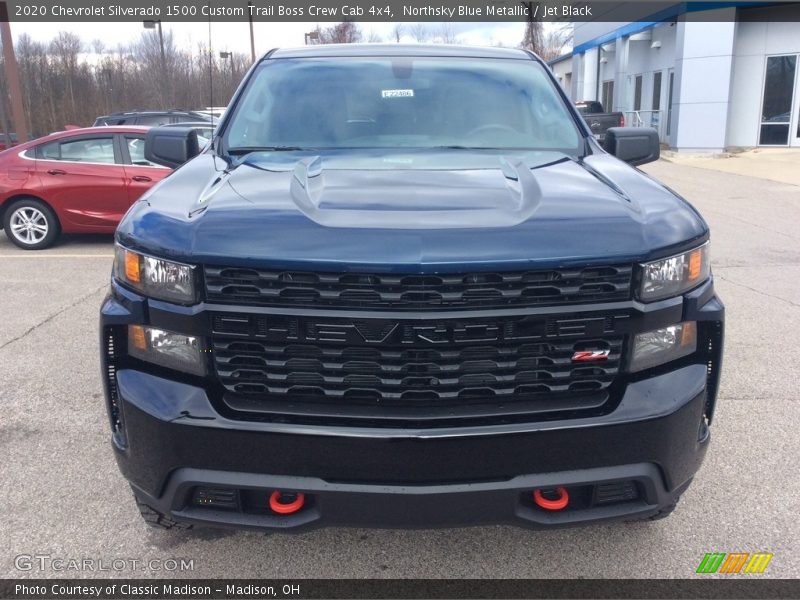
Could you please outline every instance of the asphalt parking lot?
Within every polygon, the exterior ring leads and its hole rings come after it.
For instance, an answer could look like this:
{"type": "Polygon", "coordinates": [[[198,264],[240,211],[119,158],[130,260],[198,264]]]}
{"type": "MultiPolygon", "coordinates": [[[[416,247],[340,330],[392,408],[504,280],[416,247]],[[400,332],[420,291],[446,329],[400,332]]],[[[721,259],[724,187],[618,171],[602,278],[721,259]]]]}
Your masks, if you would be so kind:
{"type": "MultiPolygon", "coordinates": [[[[661,161],[644,168],[693,202],[711,224],[713,266],[717,288],[727,307],[726,351],[718,408],[712,428],[713,441],[704,466],[674,514],[665,521],[534,532],[504,526],[432,531],[328,529],[293,535],[208,530],[192,532],[163,533],[150,530],[143,523],[112,457],[98,365],[97,313],[107,285],[112,259],[111,238],[74,237],[63,241],[53,249],[34,253],[20,251],[0,233],[0,470],[3,543],[0,549],[0,577],[89,576],[93,573],[17,570],[14,557],[23,554],[70,558],[194,559],[193,577],[564,577],[691,577],[705,552],[771,552],[775,555],[765,574],[772,577],[800,577],[800,469],[800,404],[797,390],[800,377],[796,351],[800,330],[800,186],[712,171],[661,161]]],[[[103,573],[128,577],[166,574],[150,570],[103,573]]]]}

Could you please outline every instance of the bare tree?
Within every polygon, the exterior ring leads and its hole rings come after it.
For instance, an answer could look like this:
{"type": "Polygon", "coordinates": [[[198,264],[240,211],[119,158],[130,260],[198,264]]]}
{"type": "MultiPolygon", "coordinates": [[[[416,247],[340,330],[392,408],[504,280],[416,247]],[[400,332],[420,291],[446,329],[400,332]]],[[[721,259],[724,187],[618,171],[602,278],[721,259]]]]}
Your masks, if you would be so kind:
{"type": "Polygon", "coordinates": [[[542,23],[537,21],[528,21],[526,25],[524,37],[521,43],[521,47],[537,54],[541,54],[543,45],[543,30],[542,23]]]}
{"type": "Polygon", "coordinates": [[[163,107],[171,107],[175,105],[175,89],[174,84],[176,72],[176,63],[178,54],[172,30],[168,29],[163,32],[164,58],[162,65],[161,43],[157,30],[142,31],[141,40],[132,48],[137,61],[144,69],[144,74],[147,78],[147,86],[152,98],[158,98],[158,104],[163,107]]]}
{"type": "Polygon", "coordinates": [[[367,40],[370,43],[379,43],[383,42],[383,38],[373,30],[370,30],[367,40]]]}
{"type": "MultiPolygon", "coordinates": [[[[58,78],[50,82],[51,87],[56,88],[56,98],[60,98],[66,106],[66,113],[71,122],[80,118],[77,113],[76,96],[83,88],[88,70],[86,65],[79,66],[78,59],[82,49],[81,39],[73,33],[61,31],[51,43],[49,50],[54,59],[51,65],[52,73],[58,78]]],[[[81,98],[85,98],[84,94],[80,94],[81,98]]]]}
{"type": "MultiPolygon", "coordinates": [[[[66,124],[91,125],[96,117],[113,112],[146,108],[159,109],[175,108],[196,109],[212,104],[221,105],[227,103],[244,72],[250,65],[249,55],[235,53],[231,59],[221,59],[201,45],[198,52],[177,49],[170,32],[164,31],[165,56],[162,64],[159,41],[149,32],[135,45],[110,48],[95,42],[84,44],[72,33],[60,33],[51,42],[37,42],[24,33],[17,39],[16,49],[23,99],[27,114],[29,130],[36,136],[62,129],[66,124]],[[86,57],[86,51],[93,53],[90,61],[86,57]],[[161,88],[161,81],[167,81],[167,87],[161,88]]],[[[0,122],[4,109],[8,115],[7,85],[0,74],[0,122]]]]}
{"type": "Polygon", "coordinates": [[[443,22],[438,28],[434,36],[434,41],[443,44],[457,44],[459,40],[451,23],[447,22],[443,22]]]}
{"type": "Polygon", "coordinates": [[[568,23],[550,27],[545,29],[542,22],[533,20],[536,2],[525,1],[521,3],[528,9],[530,17],[526,24],[525,34],[520,46],[525,49],[531,50],[545,60],[549,60],[560,55],[572,38],[572,25],[568,23]]]}
{"type": "Polygon", "coordinates": [[[538,54],[541,52],[543,37],[543,27],[541,22],[534,20],[534,14],[536,14],[536,2],[525,0],[521,2],[527,12],[528,18],[523,39],[520,45],[521,48],[526,49],[538,54]]]}
{"type": "MultiPolygon", "coordinates": [[[[43,44],[33,41],[29,34],[23,33],[18,38],[15,49],[18,61],[19,74],[23,98],[23,105],[26,109],[27,127],[29,132],[35,131],[33,118],[33,113],[39,113],[43,111],[44,98],[41,96],[44,84],[42,76],[45,70],[42,66],[45,54],[43,44]]],[[[4,106],[3,115],[3,127],[8,128],[4,118],[8,113],[4,106]]],[[[3,99],[8,96],[4,92],[3,99]]],[[[3,83],[5,88],[5,79],[3,83]]]]}
{"type": "Polygon", "coordinates": [[[572,40],[572,29],[570,25],[560,27],[551,29],[543,33],[542,45],[538,53],[543,60],[550,60],[559,56],[563,53],[564,49],[572,40]]]}
{"type": "Polygon", "coordinates": [[[323,29],[317,28],[318,40],[318,44],[348,43],[356,43],[362,40],[362,34],[358,25],[351,21],[346,21],[323,29]]]}
{"type": "Polygon", "coordinates": [[[424,42],[430,40],[430,33],[429,29],[427,25],[423,23],[415,23],[409,27],[409,32],[412,37],[418,42],[424,42]]]}
{"type": "Polygon", "coordinates": [[[404,27],[402,23],[397,23],[394,27],[392,31],[392,36],[395,39],[396,43],[400,43],[402,36],[404,27]]]}

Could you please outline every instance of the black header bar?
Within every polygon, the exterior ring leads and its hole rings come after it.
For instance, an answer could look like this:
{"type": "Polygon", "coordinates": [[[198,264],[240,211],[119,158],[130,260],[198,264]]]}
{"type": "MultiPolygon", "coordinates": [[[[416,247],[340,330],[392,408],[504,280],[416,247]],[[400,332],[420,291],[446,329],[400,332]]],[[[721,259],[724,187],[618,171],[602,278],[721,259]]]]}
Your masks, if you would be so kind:
{"type": "Polygon", "coordinates": [[[800,584],[798,580],[732,577],[727,579],[626,580],[612,579],[588,580],[529,579],[513,580],[444,580],[440,579],[332,580],[297,579],[293,580],[211,580],[37,579],[0,580],[0,598],[15,600],[39,600],[53,598],[64,600],[114,599],[145,600],[184,598],[190,600],[278,598],[283,599],[353,598],[398,599],[433,598],[437,599],[502,598],[514,599],[531,598],[537,599],[638,598],[646,599],[689,598],[727,599],[800,599],[800,584]]]}
{"type": "Polygon", "coordinates": [[[139,22],[145,20],[160,20],[166,22],[233,22],[250,20],[264,22],[339,22],[347,20],[362,22],[504,22],[531,20],[545,22],[586,22],[674,21],[680,19],[715,22],[739,19],[770,21],[800,21],[800,2],[727,2],[722,0],[705,2],[671,2],[644,0],[637,2],[617,2],[601,0],[531,2],[511,0],[308,0],[301,2],[291,0],[16,0],[6,3],[10,22],[139,22]],[[781,9],[776,19],[775,7],[781,9]]]}

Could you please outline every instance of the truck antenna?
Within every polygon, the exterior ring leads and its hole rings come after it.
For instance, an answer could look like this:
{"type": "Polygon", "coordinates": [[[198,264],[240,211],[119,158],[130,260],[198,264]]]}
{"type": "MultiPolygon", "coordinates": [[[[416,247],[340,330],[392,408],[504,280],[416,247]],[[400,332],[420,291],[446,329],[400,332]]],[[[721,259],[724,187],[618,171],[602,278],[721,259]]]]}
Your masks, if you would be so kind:
{"type": "Polygon", "coordinates": [[[209,103],[212,128],[214,125],[214,113],[213,109],[214,105],[213,100],[213,64],[214,56],[212,46],[212,23],[210,6],[210,2],[207,3],[209,16],[208,29],[208,48],[209,70],[209,103]]]}

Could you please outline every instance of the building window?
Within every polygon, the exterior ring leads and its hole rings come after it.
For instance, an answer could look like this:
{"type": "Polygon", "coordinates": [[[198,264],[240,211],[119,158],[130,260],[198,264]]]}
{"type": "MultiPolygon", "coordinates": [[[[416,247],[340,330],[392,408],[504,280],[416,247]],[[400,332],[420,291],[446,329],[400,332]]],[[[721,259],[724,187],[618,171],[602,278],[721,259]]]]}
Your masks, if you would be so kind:
{"type": "Polygon", "coordinates": [[[605,110],[608,112],[613,111],[614,85],[614,81],[612,80],[602,82],[602,94],[601,101],[605,110]]]}
{"type": "Polygon", "coordinates": [[[792,54],[787,56],[773,56],[767,57],[767,62],[764,85],[761,122],[759,140],[759,145],[788,145],[797,56],[792,54]]]}
{"type": "Polygon", "coordinates": [[[660,71],[654,73],[653,84],[652,109],[655,110],[660,110],[661,90],[662,74],[660,71]]]}
{"type": "Polygon", "coordinates": [[[642,91],[643,75],[635,75],[634,99],[634,103],[633,110],[637,111],[641,110],[642,91]]]}
{"type": "Polygon", "coordinates": [[[670,71],[669,74],[668,86],[667,123],[667,135],[670,135],[671,129],[671,120],[673,108],[673,95],[674,75],[674,71],[670,71]]]}

